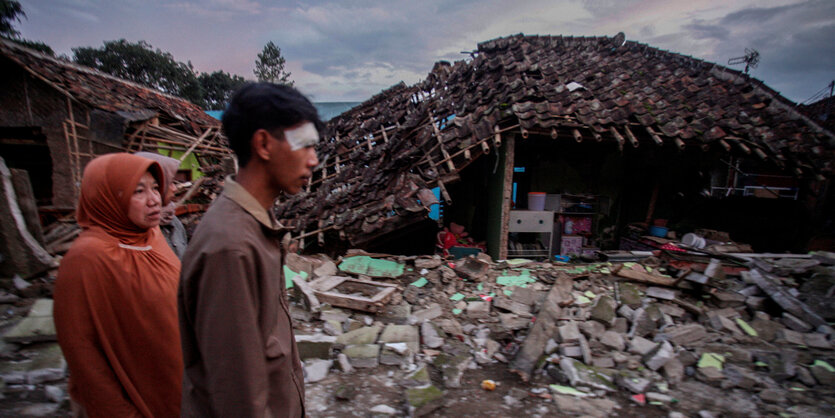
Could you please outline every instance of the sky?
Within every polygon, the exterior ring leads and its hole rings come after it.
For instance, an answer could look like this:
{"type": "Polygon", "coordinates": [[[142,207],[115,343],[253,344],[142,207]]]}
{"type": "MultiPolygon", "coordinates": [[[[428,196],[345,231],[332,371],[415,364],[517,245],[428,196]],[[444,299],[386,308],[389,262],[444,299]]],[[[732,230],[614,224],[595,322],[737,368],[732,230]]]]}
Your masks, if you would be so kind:
{"type": "Polygon", "coordinates": [[[133,42],[143,40],[157,48],[171,53],[177,61],[190,62],[198,72],[226,71],[253,80],[254,59],[269,40],[279,46],[297,88],[317,102],[338,101],[362,101],[402,81],[411,86],[426,77],[436,61],[462,61],[481,42],[520,33],[528,35],[611,36],[624,31],[626,39],[724,65],[732,58],[744,55],[746,47],[760,52],[760,64],[749,73],[791,100],[801,103],[824,92],[835,78],[835,0],[534,0],[511,2],[495,0],[357,0],[347,1],[171,0],[21,0],[26,16],[16,27],[26,39],[44,42],[59,54],[72,55],[72,47],[87,46],[101,47],[104,41],[123,39],[133,42]]]}

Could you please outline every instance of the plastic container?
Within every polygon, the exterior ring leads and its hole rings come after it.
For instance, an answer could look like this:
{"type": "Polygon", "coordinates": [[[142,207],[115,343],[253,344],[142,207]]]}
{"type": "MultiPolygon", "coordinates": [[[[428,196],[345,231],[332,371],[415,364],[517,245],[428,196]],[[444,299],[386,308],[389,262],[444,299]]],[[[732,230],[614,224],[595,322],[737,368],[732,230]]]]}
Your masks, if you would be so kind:
{"type": "Polygon", "coordinates": [[[686,233],[682,238],[682,244],[698,249],[702,249],[707,245],[705,238],[693,233],[686,233]]]}
{"type": "Polygon", "coordinates": [[[664,238],[666,237],[668,232],[668,228],[654,225],[649,227],[649,234],[653,236],[658,237],[664,238]]]}
{"type": "Polygon", "coordinates": [[[528,209],[535,211],[543,211],[545,206],[546,193],[542,192],[528,192],[528,209]]]}

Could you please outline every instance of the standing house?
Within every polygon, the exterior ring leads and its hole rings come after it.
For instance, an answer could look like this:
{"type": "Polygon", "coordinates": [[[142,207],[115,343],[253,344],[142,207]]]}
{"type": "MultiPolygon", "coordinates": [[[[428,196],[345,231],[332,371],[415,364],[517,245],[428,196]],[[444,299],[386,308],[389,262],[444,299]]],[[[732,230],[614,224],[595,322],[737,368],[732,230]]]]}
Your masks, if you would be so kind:
{"type": "Polygon", "coordinates": [[[27,170],[38,205],[43,210],[55,209],[60,212],[74,209],[84,165],[95,156],[113,152],[158,151],[185,159],[190,154],[196,155],[198,164],[207,165],[231,154],[220,131],[220,122],[206,114],[197,106],[179,98],[81,66],[33,51],[6,40],[0,40],[0,67],[4,76],[0,81],[0,155],[10,167],[27,170]]]}
{"type": "MultiPolygon", "coordinates": [[[[474,238],[486,241],[491,256],[505,258],[514,245],[510,223],[513,207],[525,209],[527,192],[542,192],[575,198],[574,203],[555,212],[579,209],[591,211],[590,243],[615,248],[629,223],[664,218],[675,228],[722,227],[738,240],[756,240],[759,229],[777,228],[794,241],[805,242],[813,225],[823,223],[835,161],[835,136],[795,109],[794,104],[754,78],[723,66],[629,41],[620,33],[614,37],[512,36],[481,43],[466,61],[436,63],[426,79],[413,86],[395,85],[329,122],[319,150],[321,162],[306,191],[286,200],[277,207],[278,216],[308,247],[338,245],[391,250],[397,241],[412,241],[423,230],[438,230],[426,222],[428,208],[435,200],[431,188],[441,189],[444,221],[463,224],[474,238]],[[407,232],[411,234],[405,239],[386,239],[407,232]]],[[[557,222],[556,233],[567,233],[557,222]]]]}

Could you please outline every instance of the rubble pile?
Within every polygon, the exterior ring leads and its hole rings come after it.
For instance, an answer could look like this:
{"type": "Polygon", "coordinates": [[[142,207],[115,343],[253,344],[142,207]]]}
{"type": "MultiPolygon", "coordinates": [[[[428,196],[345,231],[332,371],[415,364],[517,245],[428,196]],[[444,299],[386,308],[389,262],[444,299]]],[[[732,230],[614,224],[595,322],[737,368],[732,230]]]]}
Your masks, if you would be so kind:
{"type": "MultiPolygon", "coordinates": [[[[835,288],[835,258],[830,252],[811,255],[751,255],[747,258],[658,252],[637,261],[565,264],[516,259],[494,261],[484,254],[457,259],[434,256],[394,256],[353,250],[335,261],[324,255],[301,256],[288,253],[284,272],[289,290],[297,342],[304,366],[310,415],[417,416],[432,414],[445,416],[488,410],[498,414],[615,416],[832,416],[835,399],[835,355],[831,322],[835,317],[831,295],[835,288]]],[[[26,281],[18,277],[1,293],[0,352],[1,409],[28,416],[69,416],[65,363],[56,342],[48,289],[53,277],[26,281]]]]}
{"type": "MultiPolygon", "coordinates": [[[[835,290],[835,272],[831,258],[762,258],[749,262],[693,257],[689,263],[662,254],[635,262],[574,265],[514,260],[494,262],[485,254],[452,261],[438,256],[394,257],[354,252],[335,263],[323,256],[290,258],[287,262],[295,283],[306,283],[296,293],[308,310],[294,309],[299,329],[297,334],[309,385],[324,380],[329,373],[343,375],[366,369],[400,369],[404,404],[385,405],[401,414],[422,415],[443,407],[462,385],[462,376],[480,368],[501,365],[516,373],[519,378],[497,383],[515,389],[502,400],[511,411],[522,403],[551,402],[561,414],[617,415],[620,408],[654,408],[673,413],[713,415],[832,415],[835,354],[832,349],[833,330],[828,324],[834,313],[801,301],[803,288],[835,290]],[[373,299],[375,290],[343,289],[341,296],[332,282],[353,279],[368,284],[398,285],[401,290],[379,304],[357,308],[357,300],[373,299]],[[316,296],[330,292],[330,303],[321,304],[316,296]],[[785,274],[790,265],[794,276],[785,274]]],[[[495,387],[495,382],[485,380],[484,387],[495,387]]]]}

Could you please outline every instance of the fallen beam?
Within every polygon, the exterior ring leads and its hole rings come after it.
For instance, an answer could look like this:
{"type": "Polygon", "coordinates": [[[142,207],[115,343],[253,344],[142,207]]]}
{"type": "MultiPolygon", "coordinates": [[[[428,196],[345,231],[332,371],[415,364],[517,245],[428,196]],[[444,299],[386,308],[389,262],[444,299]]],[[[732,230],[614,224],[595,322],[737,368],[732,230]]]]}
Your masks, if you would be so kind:
{"type": "Polygon", "coordinates": [[[536,321],[517,354],[510,364],[510,370],[520,376],[524,382],[529,381],[531,374],[544,351],[547,342],[557,331],[557,323],[561,314],[561,307],[573,303],[572,288],[572,279],[562,274],[557,280],[549,292],[541,308],[536,317],[536,321]]]}

